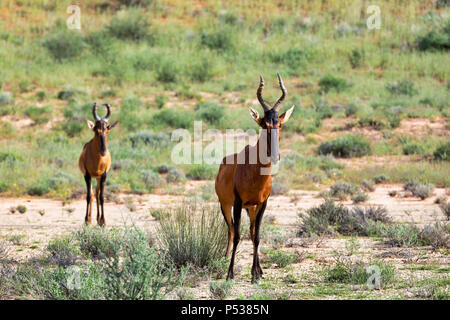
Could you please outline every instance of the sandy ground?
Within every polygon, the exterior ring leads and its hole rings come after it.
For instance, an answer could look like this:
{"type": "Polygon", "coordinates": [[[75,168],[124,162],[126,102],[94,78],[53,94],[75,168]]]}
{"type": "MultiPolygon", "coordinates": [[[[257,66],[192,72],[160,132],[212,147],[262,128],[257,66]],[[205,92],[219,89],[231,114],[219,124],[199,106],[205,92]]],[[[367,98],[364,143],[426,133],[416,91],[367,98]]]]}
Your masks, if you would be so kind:
{"type": "MultiPolygon", "coordinates": [[[[2,198],[0,202],[0,238],[8,239],[13,235],[22,235],[21,245],[14,253],[15,258],[22,260],[38,254],[45,246],[49,240],[60,234],[75,230],[83,226],[86,207],[86,200],[76,200],[69,204],[63,205],[62,201],[38,198],[2,198]],[[18,212],[11,213],[9,208],[25,205],[28,210],[22,214],[18,212]]],[[[151,209],[177,205],[181,203],[185,197],[181,196],[149,194],[145,195],[119,195],[119,203],[105,202],[105,214],[107,226],[112,227],[118,227],[131,223],[149,230],[153,231],[157,223],[150,213],[151,209]]],[[[394,221],[405,222],[414,222],[420,224],[427,224],[446,219],[434,201],[437,196],[445,194],[445,189],[435,189],[435,195],[423,201],[416,198],[393,198],[388,195],[389,190],[402,190],[402,185],[382,185],[370,194],[370,199],[365,205],[385,205],[394,221]]],[[[323,200],[318,197],[318,191],[291,190],[287,196],[274,196],[269,199],[265,217],[273,216],[277,224],[284,227],[294,229],[297,222],[298,212],[320,204],[323,200]]],[[[242,251],[247,251],[251,259],[251,251],[244,248],[252,246],[250,241],[244,240],[241,246],[242,251]]],[[[94,211],[93,222],[95,222],[96,209],[94,204],[94,211]]],[[[351,207],[351,200],[343,203],[351,207]]],[[[243,214],[244,223],[248,218],[243,214]]],[[[220,214],[217,219],[223,219],[220,214]]]]}

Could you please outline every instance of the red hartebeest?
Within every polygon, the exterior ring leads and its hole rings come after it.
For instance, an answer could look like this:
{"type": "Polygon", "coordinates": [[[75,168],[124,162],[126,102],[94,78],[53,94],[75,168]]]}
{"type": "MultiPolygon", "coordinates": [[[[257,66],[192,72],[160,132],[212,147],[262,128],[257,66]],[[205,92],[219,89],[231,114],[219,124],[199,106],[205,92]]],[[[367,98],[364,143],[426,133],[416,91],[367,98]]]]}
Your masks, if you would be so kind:
{"type": "Polygon", "coordinates": [[[97,180],[96,194],[97,212],[97,223],[101,226],[105,226],[104,207],[104,189],[107,173],[111,166],[111,156],[106,146],[108,132],[119,122],[117,121],[112,124],[108,123],[111,112],[111,108],[109,104],[104,104],[107,110],[107,114],[104,118],[100,118],[97,114],[97,104],[94,103],[92,111],[95,123],[89,120],[87,120],[88,127],[95,132],[94,138],[84,145],[83,150],[79,159],[79,169],[83,174],[85,179],[87,190],[87,204],[85,220],[85,224],[91,224],[92,220],[92,199],[91,178],[96,178],[97,180]],[[99,205],[101,205],[101,216],[100,214],[100,210],[99,205]]]}
{"type": "Polygon", "coordinates": [[[247,210],[250,220],[250,231],[253,247],[252,282],[256,282],[263,274],[260,264],[258,253],[260,225],[272,187],[271,166],[279,161],[279,142],[282,125],[287,122],[295,107],[293,106],[279,117],[278,113],[287,92],[280,75],[277,73],[282,95],[272,107],[264,101],[261,94],[264,86],[264,79],[260,76],[260,82],[257,92],[257,97],[264,111],[264,117],[261,118],[256,110],[250,107],[250,113],[255,122],[263,129],[256,145],[252,146],[247,145],[239,154],[233,154],[223,158],[215,183],[215,189],[219,199],[222,213],[228,226],[228,244],[226,254],[228,258],[233,243],[233,249],[227,279],[234,279],[233,271],[236,249],[240,239],[240,220],[242,207],[247,210]],[[251,155],[256,155],[256,162],[250,159],[251,155]]]}

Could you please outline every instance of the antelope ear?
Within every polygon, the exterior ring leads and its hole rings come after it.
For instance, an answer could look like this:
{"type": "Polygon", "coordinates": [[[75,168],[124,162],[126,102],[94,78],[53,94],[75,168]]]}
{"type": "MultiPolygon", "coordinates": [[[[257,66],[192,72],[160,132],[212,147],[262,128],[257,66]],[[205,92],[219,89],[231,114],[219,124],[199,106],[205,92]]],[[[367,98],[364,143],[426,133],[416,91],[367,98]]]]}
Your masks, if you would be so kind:
{"type": "Polygon", "coordinates": [[[289,119],[294,109],[295,105],[292,106],[292,107],[285,112],[279,117],[282,124],[286,123],[289,119]]]}
{"type": "Polygon", "coordinates": [[[88,120],[87,121],[88,126],[91,130],[92,129],[96,126],[95,125],[92,121],[88,120]]]}
{"type": "Polygon", "coordinates": [[[108,126],[108,130],[110,130],[115,127],[118,123],[120,121],[115,121],[115,122],[109,125],[108,126]]]}
{"type": "Polygon", "coordinates": [[[250,107],[249,108],[250,114],[253,120],[260,126],[261,126],[262,120],[260,117],[258,112],[254,109],[250,107]]]}

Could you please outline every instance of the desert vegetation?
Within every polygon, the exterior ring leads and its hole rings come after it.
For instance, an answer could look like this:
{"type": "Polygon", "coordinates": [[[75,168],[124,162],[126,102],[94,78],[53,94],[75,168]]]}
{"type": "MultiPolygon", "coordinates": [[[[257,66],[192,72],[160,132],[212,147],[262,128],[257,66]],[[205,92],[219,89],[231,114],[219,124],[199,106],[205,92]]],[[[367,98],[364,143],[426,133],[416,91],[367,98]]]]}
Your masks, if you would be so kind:
{"type": "Polygon", "coordinates": [[[382,28],[369,31],[364,0],[309,2],[299,6],[298,1],[228,1],[208,0],[192,6],[180,1],[82,1],[81,30],[70,30],[66,26],[68,1],[0,1],[0,286],[0,298],[69,299],[449,299],[448,279],[450,167],[449,30],[448,1],[380,1],[382,28]],[[213,187],[219,164],[174,164],[170,157],[176,142],[171,139],[172,130],[183,128],[194,134],[194,121],[202,121],[202,130],[259,129],[247,112],[248,106],[258,108],[255,92],[260,74],[266,76],[265,98],[271,102],[279,97],[278,84],[272,79],[279,71],[289,92],[280,113],[295,104],[295,110],[283,130],[280,145],[281,160],[262,225],[260,254],[266,277],[250,287],[251,245],[248,218],[243,210],[242,239],[236,265],[236,283],[224,282],[228,264],[225,258],[226,230],[213,187]],[[111,212],[111,224],[104,228],[82,227],[85,205],[85,182],[76,165],[80,151],[93,135],[86,124],[94,101],[112,104],[112,121],[120,120],[107,141],[113,159],[105,189],[105,212],[111,212]],[[373,291],[367,284],[371,274],[367,268],[381,270],[381,288],[373,291]],[[80,286],[67,287],[74,274],[79,275],[80,286]]]}

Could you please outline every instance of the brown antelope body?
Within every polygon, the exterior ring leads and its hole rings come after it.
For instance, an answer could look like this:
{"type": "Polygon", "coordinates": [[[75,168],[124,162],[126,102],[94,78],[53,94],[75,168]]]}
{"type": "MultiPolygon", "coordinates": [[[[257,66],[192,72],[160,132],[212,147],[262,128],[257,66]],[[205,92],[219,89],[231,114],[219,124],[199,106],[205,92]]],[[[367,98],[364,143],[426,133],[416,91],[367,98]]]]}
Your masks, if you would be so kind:
{"type": "Polygon", "coordinates": [[[255,122],[263,129],[256,145],[252,146],[247,145],[239,154],[233,154],[223,158],[215,183],[215,189],[218,196],[222,212],[228,227],[228,244],[226,254],[228,258],[232,247],[232,254],[227,279],[234,279],[233,271],[236,249],[240,239],[240,221],[242,208],[247,210],[250,220],[250,233],[253,246],[252,283],[262,277],[263,272],[260,265],[258,253],[260,224],[272,189],[271,165],[277,163],[279,159],[278,147],[282,125],[287,122],[293,111],[294,106],[280,116],[278,116],[280,105],[287,93],[280,75],[278,75],[282,95],[272,108],[261,97],[264,81],[260,76],[260,83],[257,93],[258,99],[264,110],[264,115],[262,119],[256,110],[250,108],[251,115],[255,122]],[[256,155],[256,161],[250,161],[251,155],[256,155]]]}
{"type": "Polygon", "coordinates": [[[107,142],[107,136],[109,132],[117,123],[117,121],[112,124],[107,123],[111,113],[110,106],[106,103],[107,113],[104,118],[100,118],[97,114],[97,104],[94,103],[92,112],[94,117],[95,123],[88,120],[87,121],[89,128],[93,130],[95,135],[89,142],[84,145],[82,152],[79,158],[79,168],[85,179],[87,190],[87,204],[85,220],[85,224],[91,224],[92,220],[92,196],[91,179],[93,178],[97,179],[96,195],[97,211],[97,223],[101,226],[105,226],[104,207],[104,189],[107,173],[111,166],[111,156],[106,146],[107,142]],[[100,205],[101,207],[101,215],[100,212],[100,205]]]}

